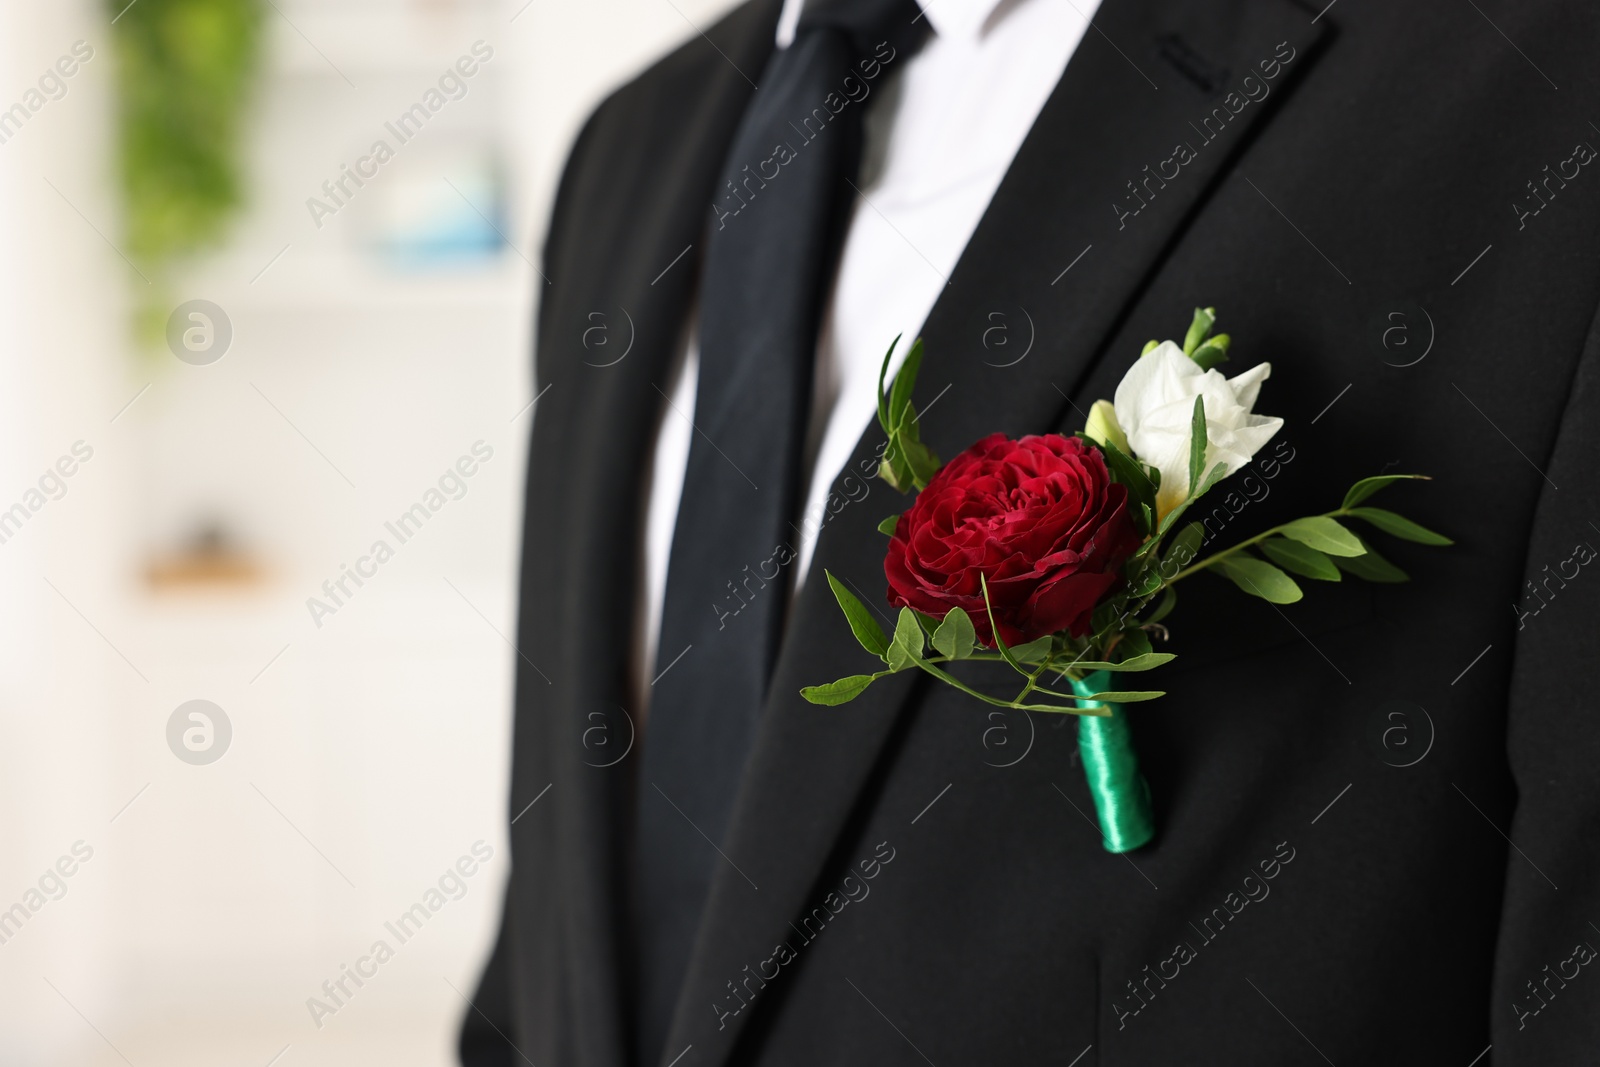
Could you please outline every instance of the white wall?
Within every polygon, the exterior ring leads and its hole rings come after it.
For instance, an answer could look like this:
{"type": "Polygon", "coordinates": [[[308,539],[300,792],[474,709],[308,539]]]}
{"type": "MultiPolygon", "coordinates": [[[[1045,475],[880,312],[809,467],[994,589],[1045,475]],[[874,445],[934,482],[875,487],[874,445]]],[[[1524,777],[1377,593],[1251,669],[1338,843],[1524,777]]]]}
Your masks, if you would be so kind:
{"type": "Polygon", "coordinates": [[[113,70],[106,5],[86,0],[39,4],[0,2],[0,107],[9,105],[77,39],[97,54],[0,152],[0,511],[21,500],[43,471],[82,439],[94,454],[0,551],[0,909],[24,900],[43,872],[81,839],[94,853],[0,948],[0,1064],[243,1063],[316,1064],[447,1064],[458,1019],[491,935],[506,867],[504,818],[514,604],[529,378],[528,335],[538,283],[531,267],[566,143],[603,91],[714,19],[727,0],[459,3],[443,0],[278,0],[249,149],[251,205],[227,246],[182,277],[174,297],[212,299],[229,314],[235,341],[221,361],[198,367],[129,344],[128,308],[144,281],[121,257],[111,159],[113,70]],[[509,175],[508,235],[516,248],[474,269],[394,276],[361,252],[389,186],[442,179],[461,145],[496,145],[509,175]],[[314,226],[304,201],[477,39],[496,50],[480,75],[337,216],[314,226]],[[384,928],[480,838],[495,856],[319,1030],[305,1002],[380,937],[397,944],[384,928]],[[222,519],[266,573],[255,585],[157,592],[143,572],[206,516],[222,519]],[[167,746],[166,721],[179,704],[200,697],[223,707],[235,732],[225,757],[205,767],[182,763],[167,746]],[[479,439],[494,457],[404,546],[383,529],[479,439]],[[336,613],[314,624],[305,601],[382,536],[398,550],[336,613]]]}

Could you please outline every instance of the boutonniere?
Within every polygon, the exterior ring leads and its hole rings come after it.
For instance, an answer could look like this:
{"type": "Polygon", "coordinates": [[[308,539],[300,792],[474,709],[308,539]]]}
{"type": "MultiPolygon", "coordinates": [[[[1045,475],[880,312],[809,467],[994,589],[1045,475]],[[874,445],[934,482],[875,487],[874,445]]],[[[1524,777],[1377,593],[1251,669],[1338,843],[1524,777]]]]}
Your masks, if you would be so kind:
{"type": "Polygon", "coordinates": [[[1178,603],[1177,584],[1204,571],[1230,580],[1245,593],[1282,605],[1301,600],[1300,579],[1404,582],[1406,575],[1375,551],[1350,520],[1423,545],[1447,545],[1453,542],[1397,514],[1363,503],[1386,486],[1422,475],[1380,475],[1355,481],[1334,510],[1284,523],[1204,556],[1205,527],[1182,517],[1200,497],[1247,464],[1284,423],[1253,411],[1271,364],[1262,363],[1230,379],[1215,368],[1228,359],[1229,336],[1212,334],[1214,309],[1197,309],[1183,343],[1150,341],[1123,377],[1112,400],[1095,402],[1079,435],[986,436],[943,466],[922,440],[910,398],[923,355],[919,339],[886,394],[883,386],[894,344],[880,371],[878,418],[888,438],[878,475],[899,491],[917,493],[909,509],[878,527],[890,538],[884,564],[889,604],[900,609],[894,632],[887,635],[869,610],[831,573],[826,578],[858,642],[884,666],[801,691],[813,704],[843,705],[886,675],[917,669],[989,706],[1079,715],[1079,747],[1107,851],[1126,853],[1154,836],[1148,786],[1138,769],[1123,705],[1160,698],[1163,691],[1134,687],[1126,680],[1170,663],[1176,655],[1154,648],[1170,637],[1164,621],[1178,603]],[[974,689],[948,670],[961,661],[1002,661],[1022,678],[1017,694],[1006,700],[974,689]]]}

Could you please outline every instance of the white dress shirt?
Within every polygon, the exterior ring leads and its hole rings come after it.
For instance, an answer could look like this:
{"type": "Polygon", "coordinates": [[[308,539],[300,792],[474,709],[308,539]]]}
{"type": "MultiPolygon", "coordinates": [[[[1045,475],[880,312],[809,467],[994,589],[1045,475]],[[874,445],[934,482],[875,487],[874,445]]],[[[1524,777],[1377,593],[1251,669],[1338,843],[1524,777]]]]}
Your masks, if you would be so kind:
{"type": "MultiPolygon", "coordinates": [[[[806,472],[806,504],[795,524],[800,528],[792,579],[797,589],[808,569],[831,487],[876,413],[878,374],[885,351],[897,334],[896,366],[914,340],[1024,139],[1086,30],[1099,0],[925,0],[920,4],[933,33],[916,53],[890,62],[865,102],[862,174],[818,344],[806,472]]],[[[698,363],[695,332],[691,324],[663,406],[648,492],[637,650],[637,708],[644,710],[652,677],[671,545],[691,442],[698,363]]],[[[777,45],[785,48],[792,40],[804,0],[786,0],[778,25],[777,45]]]]}

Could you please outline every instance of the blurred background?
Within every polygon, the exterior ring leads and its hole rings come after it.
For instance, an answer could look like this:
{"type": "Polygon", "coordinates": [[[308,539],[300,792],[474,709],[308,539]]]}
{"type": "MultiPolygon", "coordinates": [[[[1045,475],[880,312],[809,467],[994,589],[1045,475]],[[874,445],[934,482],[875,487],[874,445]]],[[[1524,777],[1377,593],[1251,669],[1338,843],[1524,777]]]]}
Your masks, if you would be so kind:
{"type": "Polygon", "coordinates": [[[521,478],[535,403],[528,339],[541,281],[534,264],[559,167],[582,118],[606,91],[716,18],[729,0],[0,0],[0,783],[0,1064],[447,1065],[497,919],[507,866],[505,813],[521,478]]]}

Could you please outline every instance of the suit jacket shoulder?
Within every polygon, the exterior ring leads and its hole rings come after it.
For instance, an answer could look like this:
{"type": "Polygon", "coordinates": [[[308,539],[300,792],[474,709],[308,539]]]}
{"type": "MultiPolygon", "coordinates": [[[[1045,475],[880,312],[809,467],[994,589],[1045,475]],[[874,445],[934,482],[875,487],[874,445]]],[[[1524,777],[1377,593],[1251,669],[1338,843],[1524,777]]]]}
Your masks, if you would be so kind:
{"type": "Polygon", "coordinates": [[[571,252],[572,229],[579,224],[590,237],[597,222],[625,217],[624,207],[637,207],[640,201],[661,198],[660,173],[681,161],[686,134],[726,119],[731,102],[736,119],[771,48],[781,1],[748,0],[607,95],[588,116],[572,146],[558,188],[544,250],[545,269],[553,280],[571,252]]]}

